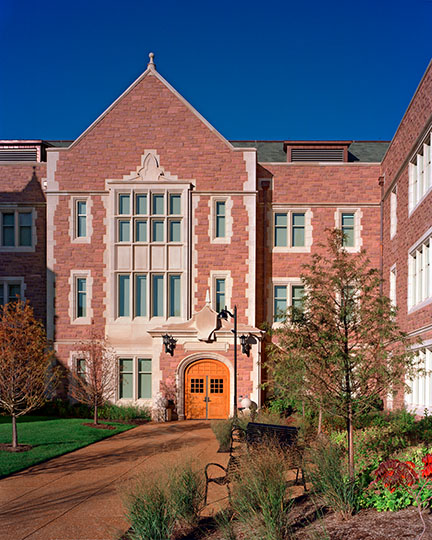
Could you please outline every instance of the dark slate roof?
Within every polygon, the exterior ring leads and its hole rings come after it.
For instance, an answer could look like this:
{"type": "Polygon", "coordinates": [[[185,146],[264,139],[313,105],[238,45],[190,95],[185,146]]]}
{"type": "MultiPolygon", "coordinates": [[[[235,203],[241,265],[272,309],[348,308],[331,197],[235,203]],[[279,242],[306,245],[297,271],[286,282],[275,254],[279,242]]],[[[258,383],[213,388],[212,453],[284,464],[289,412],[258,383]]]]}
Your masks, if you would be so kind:
{"type": "Polygon", "coordinates": [[[49,145],[47,146],[54,147],[68,147],[75,141],[71,140],[45,140],[47,141],[43,141],[49,145]]]}
{"type": "MultiPolygon", "coordinates": [[[[353,162],[357,161],[364,162],[381,162],[387,149],[390,144],[388,141],[353,141],[348,148],[348,161],[353,162]]],[[[284,141],[230,141],[233,146],[238,147],[253,147],[257,149],[257,156],[258,162],[287,162],[287,157],[284,148],[284,141]]]]}

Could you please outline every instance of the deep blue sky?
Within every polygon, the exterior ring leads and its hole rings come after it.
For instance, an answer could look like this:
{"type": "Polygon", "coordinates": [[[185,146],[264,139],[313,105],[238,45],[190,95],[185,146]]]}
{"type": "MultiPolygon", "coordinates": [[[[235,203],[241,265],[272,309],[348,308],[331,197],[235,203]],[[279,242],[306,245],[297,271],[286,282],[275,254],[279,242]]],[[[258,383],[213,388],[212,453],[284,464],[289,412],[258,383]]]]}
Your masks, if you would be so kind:
{"type": "Polygon", "coordinates": [[[383,140],[391,138],[431,58],[432,34],[432,0],[318,1],[159,0],[81,0],[42,3],[28,0],[0,0],[0,138],[74,139],[146,69],[149,51],[154,51],[158,71],[202,114],[228,139],[332,139],[383,140]]]}

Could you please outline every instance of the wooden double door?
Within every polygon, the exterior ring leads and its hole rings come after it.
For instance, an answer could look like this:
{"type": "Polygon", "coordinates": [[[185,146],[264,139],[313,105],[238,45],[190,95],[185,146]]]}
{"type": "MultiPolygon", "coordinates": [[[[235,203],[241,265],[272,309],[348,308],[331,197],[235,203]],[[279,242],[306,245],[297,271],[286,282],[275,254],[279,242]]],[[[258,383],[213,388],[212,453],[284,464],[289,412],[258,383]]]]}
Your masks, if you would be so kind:
{"type": "Polygon", "coordinates": [[[185,373],[185,415],[187,419],[220,419],[227,418],[229,414],[229,396],[230,392],[229,383],[229,370],[224,364],[216,360],[208,359],[204,359],[191,364],[187,369],[185,373]]]}

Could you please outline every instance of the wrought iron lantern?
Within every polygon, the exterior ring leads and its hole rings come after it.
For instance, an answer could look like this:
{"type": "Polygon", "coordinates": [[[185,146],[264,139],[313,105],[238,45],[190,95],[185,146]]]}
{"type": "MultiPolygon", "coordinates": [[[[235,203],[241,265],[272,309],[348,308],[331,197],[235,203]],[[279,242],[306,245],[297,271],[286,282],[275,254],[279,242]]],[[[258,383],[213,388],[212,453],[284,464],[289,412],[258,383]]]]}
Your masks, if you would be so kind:
{"type": "Polygon", "coordinates": [[[163,344],[165,348],[165,352],[170,355],[173,356],[177,341],[172,335],[166,334],[162,336],[163,340],[163,344]]]}

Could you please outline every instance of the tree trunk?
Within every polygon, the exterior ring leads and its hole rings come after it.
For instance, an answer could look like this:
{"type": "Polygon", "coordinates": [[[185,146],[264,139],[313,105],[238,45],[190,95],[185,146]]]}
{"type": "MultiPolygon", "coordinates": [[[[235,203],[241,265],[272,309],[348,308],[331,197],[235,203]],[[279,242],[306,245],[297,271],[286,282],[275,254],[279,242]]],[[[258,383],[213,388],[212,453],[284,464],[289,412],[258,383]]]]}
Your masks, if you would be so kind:
{"type": "Polygon", "coordinates": [[[94,424],[98,424],[98,410],[97,401],[95,401],[94,404],[94,424]]]}
{"type": "Polygon", "coordinates": [[[305,417],[305,405],[303,400],[302,402],[302,416],[304,420],[305,417]]]}
{"type": "Polygon", "coordinates": [[[17,429],[16,416],[14,415],[12,415],[12,446],[13,448],[17,448],[18,446],[18,440],[17,429]]]}
{"type": "Polygon", "coordinates": [[[348,438],[348,452],[349,472],[350,480],[354,480],[354,456],[353,433],[352,410],[352,404],[350,401],[348,404],[347,428],[348,438]]]}
{"type": "Polygon", "coordinates": [[[317,435],[320,435],[322,428],[322,409],[320,404],[319,408],[318,425],[317,431],[317,435]]]}

